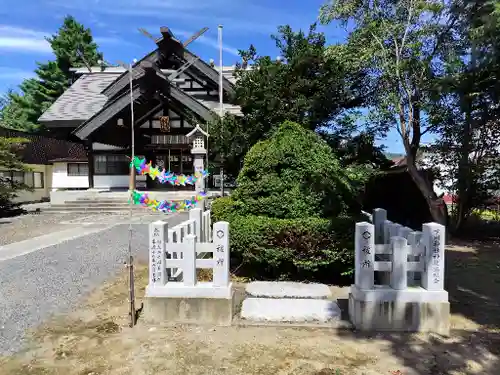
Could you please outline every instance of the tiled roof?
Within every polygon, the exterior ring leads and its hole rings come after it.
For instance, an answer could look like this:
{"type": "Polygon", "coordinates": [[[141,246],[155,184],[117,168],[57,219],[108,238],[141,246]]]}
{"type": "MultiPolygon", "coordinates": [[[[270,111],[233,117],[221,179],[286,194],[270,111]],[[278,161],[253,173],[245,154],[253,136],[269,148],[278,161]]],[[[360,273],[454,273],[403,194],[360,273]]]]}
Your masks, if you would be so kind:
{"type": "MultiPolygon", "coordinates": [[[[109,98],[101,92],[106,88],[112,84],[126,70],[123,68],[116,68],[112,67],[102,71],[101,68],[92,68],[92,72],[88,72],[88,69],[74,70],[78,74],[82,74],[51,106],[39,119],[40,123],[55,121],[65,121],[78,120],[83,122],[88,120],[103,108],[109,98]]],[[[235,84],[235,78],[233,74],[235,67],[223,67],[223,74],[231,83],[235,84]]],[[[224,103],[225,111],[234,114],[240,114],[240,107],[224,103]]],[[[203,105],[203,101],[197,98],[203,105]]]]}
{"type": "Polygon", "coordinates": [[[66,90],[47,111],[43,113],[39,120],[41,122],[47,122],[61,120],[79,120],[84,121],[90,118],[101,109],[107,101],[107,97],[100,93],[120,76],[120,72],[106,72],[104,73],[98,73],[84,74],[73,83],[71,87],[66,90]]]}
{"type": "Polygon", "coordinates": [[[20,151],[21,160],[27,164],[49,164],[51,160],[63,158],[67,160],[82,160],[87,158],[84,146],[81,144],[58,139],[52,138],[37,134],[27,133],[10,129],[0,128],[0,136],[10,138],[17,137],[29,140],[30,142],[23,145],[20,151]]]}

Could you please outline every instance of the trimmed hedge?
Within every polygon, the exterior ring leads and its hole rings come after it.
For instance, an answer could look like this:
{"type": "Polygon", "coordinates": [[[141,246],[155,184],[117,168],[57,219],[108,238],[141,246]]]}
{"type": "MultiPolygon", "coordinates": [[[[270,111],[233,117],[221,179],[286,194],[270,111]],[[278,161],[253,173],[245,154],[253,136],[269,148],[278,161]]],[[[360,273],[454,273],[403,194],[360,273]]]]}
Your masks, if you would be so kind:
{"type": "Polygon", "coordinates": [[[245,156],[243,167],[237,179],[237,186],[232,195],[237,204],[234,208],[242,215],[252,215],[272,217],[281,219],[318,217],[319,218],[330,218],[359,209],[356,199],[356,193],[350,177],[326,142],[314,132],[304,129],[301,125],[287,121],[280,125],[270,138],[259,142],[252,147],[245,156]]]}
{"type": "Polygon", "coordinates": [[[295,219],[281,219],[250,215],[239,215],[235,209],[236,202],[230,197],[217,198],[212,205],[212,216],[214,221],[228,221],[230,225],[231,266],[232,270],[238,269],[237,275],[258,279],[299,280],[319,281],[333,283],[340,283],[350,281],[354,265],[354,228],[356,220],[350,217],[339,217],[332,220],[319,218],[295,219]]]}
{"type": "Polygon", "coordinates": [[[332,283],[336,283],[347,280],[352,273],[354,264],[353,260],[354,252],[353,236],[345,233],[353,233],[354,223],[353,218],[341,217],[331,220],[318,218],[302,219],[279,219],[260,216],[247,216],[229,215],[232,269],[241,265],[239,275],[256,279],[291,280],[313,280],[332,283]]]}

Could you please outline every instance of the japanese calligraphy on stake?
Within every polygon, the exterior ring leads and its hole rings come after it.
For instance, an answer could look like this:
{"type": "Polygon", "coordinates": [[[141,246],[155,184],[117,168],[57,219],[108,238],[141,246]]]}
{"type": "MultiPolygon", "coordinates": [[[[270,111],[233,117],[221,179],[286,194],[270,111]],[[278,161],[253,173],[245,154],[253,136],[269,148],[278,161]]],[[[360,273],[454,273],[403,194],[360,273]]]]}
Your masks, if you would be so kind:
{"type": "Polygon", "coordinates": [[[369,289],[373,287],[374,282],[375,240],[374,229],[373,225],[367,222],[362,222],[360,223],[356,223],[355,238],[355,284],[359,286],[362,289],[369,289]]]}
{"type": "Polygon", "coordinates": [[[179,225],[170,230],[176,232],[175,241],[168,236],[167,223],[160,221],[150,224],[150,264],[149,283],[145,293],[149,297],[219,298],[228,299],[232,297],[232,286],[229,274],[230,259],[229,238],[229,224],[225,222],[218,222],[213,225],[213,242],[198,242],[195,227],[191,225],[192,220],[187,220],[185,225],[179,224],[185,229],[189,226],[188,230],[182,230],[180,234],[175,230],[179,225]],[[198,282],[196,277],[198,268],[213,270],[213,282],[198,282]],[[167,271],[173,269],[180,269],[182,277],[178,277],[172,274],[170,279],[167,275],[167,271]],[[201,258],[200,256],[206,253],[213,255],[208,258],[201,258]]]}

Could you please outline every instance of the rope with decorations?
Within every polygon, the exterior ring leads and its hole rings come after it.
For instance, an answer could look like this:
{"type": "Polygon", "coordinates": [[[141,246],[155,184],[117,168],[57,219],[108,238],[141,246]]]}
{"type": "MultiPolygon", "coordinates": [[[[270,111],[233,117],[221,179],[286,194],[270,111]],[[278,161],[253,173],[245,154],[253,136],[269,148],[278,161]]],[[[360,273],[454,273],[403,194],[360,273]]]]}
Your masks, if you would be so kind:
{"type": "Polygon", "coordinates": [[[158,211],[166,213],[172,213],[180,211],[188,210],[196,207],[198,203],[206,197],[206,193],[202,192],[199,193],[195,196],[190,199],[184,200],[168,200],[158,201],[158,200],[149,198],[147,193],[144,193],[136,191],[132,191],[131,196],[131,201],[135,204],[141,205],[149,208],[154,211],[158,211]]]}
{"type": "Polygon", "coordinates": [[[152,162],[146,163],[146,158],[141,158],[134,156],[135,157],[131,160],[130,167],[134,167],[139,174],[144,175],[148,175],[152,180],[157,179],[161,184],[169,183],[175,186],[180,186],[193,185],[200,179],[204,179],[209,175],[208,170],[204,170],[200,172],[197,172],[193,175],[177,175],[160,167],[152,166],[152,162]]]}

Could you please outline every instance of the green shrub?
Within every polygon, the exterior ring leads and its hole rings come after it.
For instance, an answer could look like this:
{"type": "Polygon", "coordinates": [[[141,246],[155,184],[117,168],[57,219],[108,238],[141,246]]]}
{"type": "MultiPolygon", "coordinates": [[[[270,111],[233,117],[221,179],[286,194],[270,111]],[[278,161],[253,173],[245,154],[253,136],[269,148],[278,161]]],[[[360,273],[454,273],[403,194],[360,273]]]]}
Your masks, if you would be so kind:
{"type": "Polygon", "coordinates": [[[341,217],[331,220],[318,218],[300,219],[279,219],[260,216],[249,216],[229,215],[230,221],[230,234],[232,261],[232,269],[238,268],[238,275],[255,279],[290,280],[313,280],[334,283],[345,281],[349,278],[353,268],[354,247],[353,242],[354,222],[353,218],[341,217]]]}
{"type": "Polygon", "coordinates": [[[234,215],[235,207],[235,203],[234,199],[230,196],[221,197],[216,199],[212,202],[211,208],[212,222],[223,221],[230,221],[230,218],[234,215]]]}
{"type": "Polygon", "coordinates": [[[234,209],[241,215],[254,215],[281,218],[335,217],[356,205],[353,189],[349,178],[326,142],[313,132],[305,129],[301,125],[285,121],[269,139],[259,142],[251,148],[245,157],[244,165],[237,179],[237,187],[233,193],[234,209]]]}

